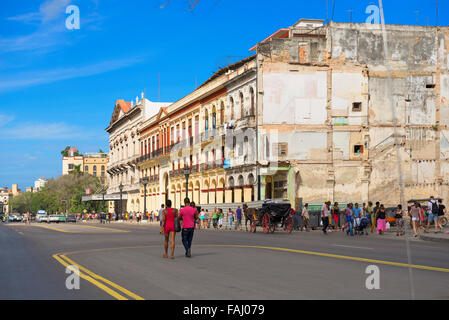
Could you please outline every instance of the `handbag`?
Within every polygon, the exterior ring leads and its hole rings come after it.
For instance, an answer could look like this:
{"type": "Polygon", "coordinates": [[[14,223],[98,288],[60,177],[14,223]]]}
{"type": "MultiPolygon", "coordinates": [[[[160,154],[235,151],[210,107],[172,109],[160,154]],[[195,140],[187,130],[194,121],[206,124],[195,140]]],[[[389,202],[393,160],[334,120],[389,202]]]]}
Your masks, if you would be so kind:
{"type": "Polygon", "coordinates": [[[181,227],[179,219],[176,216],[174,219],[174,226],[175,232],[179,232],[181,231],[181,227]]]}

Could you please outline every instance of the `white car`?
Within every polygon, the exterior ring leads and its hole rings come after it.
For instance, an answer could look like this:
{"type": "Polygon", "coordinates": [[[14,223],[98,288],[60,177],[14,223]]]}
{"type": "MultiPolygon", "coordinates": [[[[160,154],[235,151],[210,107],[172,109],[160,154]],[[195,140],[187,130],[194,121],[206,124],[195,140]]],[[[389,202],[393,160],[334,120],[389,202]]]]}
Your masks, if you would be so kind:
{"type": "Polygon", "coordinates": [[[36,221],[39,222],[47,222],[48,224],[49,220],[48,221],[49,217],[47,214],[37,214],[36,221]]]}
{"type": "Polygon", "coordinates": [[[60,219],[59,221],[59,216],[57,215],[50,215],[48,219],[49,224],[50,223],[55,222],[55,223],[59,223],[60,219]]]}

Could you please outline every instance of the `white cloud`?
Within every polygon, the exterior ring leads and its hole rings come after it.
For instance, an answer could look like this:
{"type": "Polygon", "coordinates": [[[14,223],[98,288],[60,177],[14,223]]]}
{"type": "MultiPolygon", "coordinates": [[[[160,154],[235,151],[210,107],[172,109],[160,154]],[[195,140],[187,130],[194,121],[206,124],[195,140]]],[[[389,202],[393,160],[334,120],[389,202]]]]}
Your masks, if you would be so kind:
{"type": "Polygon", "coordinates": [[[15,117],[11,115],[4,114],[0,114],[0,127],[1,127],[14,120],[15,117]]]}
{"type": "Polygon", "coordinates": [[[50,70],[42,70],[27,72],[16,73],[9,76],[2,76],[0,83],[0,92],[3,92],[16,89],[43,84],[55,82],[70,79],[96,75],[128,67],[143,61],[143,59],[139,57],[132,58],[120,59],[105,61],[84,66],[74,67],[69,67],[50,70]]]}
{"type": "Polygon", "coordinates": [[[27,23],[28,22],[35,22],[37,21],[43,24],[51,21],[55,19],[59,16],[62,16],[65,12],[65,8],[70,4],[71,0],[47,0],[41,4],[38,12],[33,12],[22,14],[17,16],[9,17],[8,20],[23,22],[27,23]]]}
{"type": "Polygon", "coordinates": [[[25,122],[27,123],[22,123],[12,128],[0,130],[0,135],[2,139],[13,140],[70,140],[77,139],[81,140],[104,139],[105,133],[67,124],[62,122],[50,123],[41,123],[25,122]]]}

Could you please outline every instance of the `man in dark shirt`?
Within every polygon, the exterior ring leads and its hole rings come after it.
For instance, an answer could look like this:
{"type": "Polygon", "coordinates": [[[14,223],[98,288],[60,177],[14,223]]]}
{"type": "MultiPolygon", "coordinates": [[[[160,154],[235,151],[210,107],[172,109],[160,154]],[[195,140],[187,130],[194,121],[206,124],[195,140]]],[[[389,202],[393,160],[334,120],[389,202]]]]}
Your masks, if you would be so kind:
{"type": "Polygon", "coordinates": [[[446,208],[442,203],[442,199],[438,199],[438,226],[443,232],[443,228],[442,221],[446,213],[446,208]]]}

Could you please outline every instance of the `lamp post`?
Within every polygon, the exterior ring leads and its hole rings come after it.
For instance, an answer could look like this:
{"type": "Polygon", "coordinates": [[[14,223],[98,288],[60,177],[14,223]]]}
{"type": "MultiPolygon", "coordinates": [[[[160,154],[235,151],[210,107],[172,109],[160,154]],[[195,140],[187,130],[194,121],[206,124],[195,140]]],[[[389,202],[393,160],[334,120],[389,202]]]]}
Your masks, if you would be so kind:
{"type": "Polygon", "coordinates": [[[141,183],[143,184],[144,188],[144,215],[146,218],[146,212],[147,214],[146,209],[146,187],[149,181],[148,177],[145,177],[141,179],[141,183]]]}
{"type": "Polygon", "coordinates": [[[190,167],[184,167],[183,172],[186,178],[186,198],[188,198],[188,182],[190,174],[190,167]]]}
{"type": "Polygon", "coordinates": [[[123,189],[124,187],[122,183],[121,182],[119,186],[120,194],[120,213],[119,220],[122,220],[122,195],[123,189]]]}

